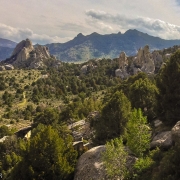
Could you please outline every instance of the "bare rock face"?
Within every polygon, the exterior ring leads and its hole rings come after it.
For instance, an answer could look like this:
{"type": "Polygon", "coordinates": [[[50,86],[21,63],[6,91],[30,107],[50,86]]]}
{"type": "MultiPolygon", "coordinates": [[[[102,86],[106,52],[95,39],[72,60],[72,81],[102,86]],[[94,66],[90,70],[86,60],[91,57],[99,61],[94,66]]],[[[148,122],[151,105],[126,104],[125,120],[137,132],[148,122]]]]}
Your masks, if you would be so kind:
{"type": "Polygon", "coordinates": [[[76,168],[74,180],[86,180],[90,179],[93,180],[102,179],[106,180],[107,179],[106,175],[105,170],[103,167],[103,163],[101,159],[101,153],[105,151],[105,147],[103,144],[102,146],[98,146],[91,149],[86,152],[79,158],[76,168]]]}
{"type": "Polygon", "coordinates": [[[17,45],[14,50],[12,54],[12,56],[16,55],[24,48],[26,48],[28,52],[31,52],[34,48],[31,41],[29,39],[25,39],[27,40],[24,40],[17,44],[17,45]]]}
{"type": "Polygon", "coordinates": [[[137,56],[137,57],[134,62],[135,65],[139,67],[140,67],[140,68],[143,72],[150,73],[154,73],[155,69],[154,60],[153,62],[152,56],[149,50],[149,46],[147,44],[144,48],[139,50],[137,56]]]}
{"type": "Polygon", "coordinates": [[[45,59],[46,59],[50,58],[50,54],[48,48],[44,46],[39,45],[35,48],[36,58],[45,59]]]}
{"type": "Polygon", "coordinates": [[[127,79],[125,78],[129,77],[129,75],[125,69],[116,69],[115,72],[116,77],[120,77],[122,79],[127,79]]]}
{"type": "Polygon", "coordinates": [[[50,64],[57,65],[57,68],[59,64],[54,61],[57,61],[55,57],[50,55],[48,48],[44,46],[38,45],[35,47],[33,47],[32,42],[28,39],[26,39],[17,44],[17,45],[14,50],[11,57],[5,61],[5,63],[9,63],[16,67],[24,68],[42,69],[46,67],[45,63],[50,64]],[[49,59],[51,59],[51,63],[48,62],[49,59]]]}
{"type": "Polygon", "coordinates": [[[171,147],[173,144],[172,136],[171,131],[163,131],[165,132],[161,132],[159,133],[155,136],[150,144],[150,148],[153,149],[157,147],[159,147],[163,149],[167,149],[171,147]]]}
{"type": "Polygon", "coordinates": [[[172,134],[172,138],[175,143],[180,145],[180,122],[179,120],[173,128],[172,128],[171,132],[172,134]]]}
{"type": "Polygon", "coordinates": [[[4,66],[6,70],[13,70],[14,68],[14,66],[10,64],[4,66]]]}
{"type": "Polygon", "coordinates": [[[87,70],[88,65],[87,67],[87,65],[83,65],[81,68],[81,72],[84,74],[86,74],[87,70]]]}

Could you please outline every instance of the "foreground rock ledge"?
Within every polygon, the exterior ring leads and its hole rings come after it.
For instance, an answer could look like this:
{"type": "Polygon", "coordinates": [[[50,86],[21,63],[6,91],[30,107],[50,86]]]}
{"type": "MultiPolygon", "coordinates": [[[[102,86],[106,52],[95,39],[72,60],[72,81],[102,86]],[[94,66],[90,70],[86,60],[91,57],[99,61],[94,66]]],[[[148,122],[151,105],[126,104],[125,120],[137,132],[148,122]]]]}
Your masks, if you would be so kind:
{"type": "Polygon", "coordinates": [[[90,179],[93,180],[102,179],[106,180],[108,178],[104,177],[106,176],[105,169],[103,168],[103,164],[101,158],[101,153],[105,151],[105,147],[103,144],[102,146],[98,146],[93,148],[86,152],[79,158],[76,168],[74,180],[86,180],[90,179]]]}

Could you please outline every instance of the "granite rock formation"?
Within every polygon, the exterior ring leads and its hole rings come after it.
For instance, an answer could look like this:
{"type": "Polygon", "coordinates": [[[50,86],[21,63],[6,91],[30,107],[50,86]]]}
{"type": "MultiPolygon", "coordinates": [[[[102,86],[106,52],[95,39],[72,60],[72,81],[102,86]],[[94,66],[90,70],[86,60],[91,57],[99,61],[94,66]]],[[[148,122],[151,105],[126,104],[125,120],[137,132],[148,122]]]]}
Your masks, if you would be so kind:
{"type": "Polygon", "coordinates": [[[115,74],[117,77],[121,77],[123,79],[127,78],[129,75],[127,72],[127,68],[128,64],[127,56],[126,56],[125,52],[121,52],[118,61],[119,59],[119,69],[117,69],[115,70],[115,74]]]}
{"type": "Polygon", "coordinates": [[[139,49],[137,56],[138,57],[134,59],[134,63],[135,67],[142,69],[140,70],[147,73],[154,73],[155,69],[154,60],[153,62],[152,55],[149,50],[149,46],[147,45],[142,49],[143,48],[139,49]]]}
{"type": "Polygon", "coordinates": [[[21,68],[41,69],[46,68],[46,62],[48,62],[48,60],[52,60],[54,62],[50,63],[54,65],[54,66],[58,65],[59,66],[58,62],[55,57],[50,55],[48,48],[44,46],[38,45],[34,47],[29,39],[26,39],[17,44],[10,58],[5,60],[5,63],[9,63],[13,65],[14,67],[21,68]]]}
{"type": "Polygon", "coordinates": [[[140,48],[138,51],[136,56],[132,57],[127,57],[125,53],[126,52],[121,52],[118,61],[119,59],[119,69],[116,69],[115,71],[115,75],[118,77],[122,77],[120,78],[125,79],[131,75],[137,74],[139,72],[144,72],[148,74],[152,74],[157,72],[160,69],[163,62],[163,57],[158,51],[154,51],[151,53],[150,53],[148,44],[144,48],[140,48]],[[132,63],[129,63],[130,62],[132,63]]]}
{"type": "Polygon", "coordinates": [[[180,145],[180,121],[178,121],[174,127],[173,127],[171,131],[172,135],[172,138],[175,143],[179,145],[180,145]]]}

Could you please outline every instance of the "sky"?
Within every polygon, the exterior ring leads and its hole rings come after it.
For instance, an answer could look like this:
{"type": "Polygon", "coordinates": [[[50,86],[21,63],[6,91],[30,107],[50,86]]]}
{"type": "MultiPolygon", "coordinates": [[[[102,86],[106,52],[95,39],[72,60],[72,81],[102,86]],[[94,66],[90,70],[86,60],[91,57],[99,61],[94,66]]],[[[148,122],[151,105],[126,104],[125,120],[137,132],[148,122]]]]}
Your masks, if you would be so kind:
{"type": "Polygon", "coordinates": [[[28,38],[34,43],[44,44],[53,43],[63,43],[72,39],[80,33],[87,35],[96,32],[100,34],[123,33],[129,29],[136,29],[142,32],[165,39],[180,39],[180,0],[0,0],[0,38],[8,39],[16,42],[20,42],[24,39],[28,38]]]}

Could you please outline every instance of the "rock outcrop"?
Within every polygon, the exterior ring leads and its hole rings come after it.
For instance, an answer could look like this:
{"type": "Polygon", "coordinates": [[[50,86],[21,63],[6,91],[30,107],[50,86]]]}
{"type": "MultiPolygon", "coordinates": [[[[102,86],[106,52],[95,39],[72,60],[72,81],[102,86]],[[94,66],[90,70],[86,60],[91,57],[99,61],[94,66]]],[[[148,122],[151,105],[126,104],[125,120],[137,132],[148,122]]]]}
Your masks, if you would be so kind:
{"type": "Polygon", "coordinates": [[[83,65],[81,68],[81,72],[84,74],[86,74],[87,70],[88,65],[87,67],[87,65],[83,65]]]}
{"type": "Polygon", "coordinates": [[[85,180],[89,179],[93,180],[102,179],[106,180],[107,179],[104,167],[103,168],[103,163],[101,159],[101,153],[105,151],[105,147],[103,144],[102,146],[98,146],[91,149],[83,154],[79,159],[76,167],[74,180],[85,180]]]}
{"type": "Polygon", "coordinates": [[[152,74],[158,72],[158,71],[161,67],[163,62],[163,56],[157,51],[153,51],[152,54],[149,50],[149,46],[147,44],[144,48],[140,48],[138,51],[136,56],[128,57],[126,56],[125,52],[121,52],[118,61],[119,59],[119,69],[116,69],[115,71],[115,75],[118,77],[122,77],[120,78],[125,79],[131,75],[137,74],[139,72],[144,72],[148,74],[152,74]]]}
{"type": "Polygon", "coordinates": [[[5,59],[5,63],[10,63],[14,66],[20,68],[24,68],[41,69],[46,68],[46,63],[49,61],[46,61],[52,59],[52,63],[48,63],[54,65],[52,66],[56,66],[57,63],[57,67],[59,66],[58,62],[55,57],[50,55],[49,50],[48,48],[44,46],[38,45],[34,47],[29,39],[26,39],[17,44],[10,58],[6,60],[5,59]]]}
{"type": "Polygon", "coordinates": [[[6,70],[13,70],[14,68],[14,66],[10,64],[4,66],[6,70]]]}
{"type": "Polygon", "coordinates": [[[128,62],[127,57],[125,53],[126,52],[121,52],[119,58],[119,69],[116,69],[115,72],[116,77],[119,77],[123,79],[127,78],[129,75],[127,72],[127,68],[128,62]]]}
{"type": "Polygon", "coordinates": [[[22,51],[23,48],[26,48],[30,53],[34,48],[31,41],[29,39],[25,39],[27,40],[24,40],[17,44],[12,54],[12,56],[14,56],[18,54],[22,51]]]}
{"type": "Polygon", "coordinates": [[[180,145],[180,121],[178,121],[174,127],[173,127],[171,131],[172,135],[172,138],[175,143],[176,144],[180,145]]]}
{"type": "MultiPolygon", "coordinates": [[[[105,145],[101,145],[93,148],[89,150],[83,154],[81,156],[79,159],[77,164],[76,167],[74,180],[90,180],[88,179],[95,180],[109,180],[109,179],[106,173],[101,156],[102,153],[106,150],[105,145]]],[[[131,172],[133,168],[133,166],[137,159],[134,155],[132,155],[130,150],[126,147],[124,147],[128,154],[129,154],[126,161],[126,165],[127,169],[131,172]]]]}
{"type": "Polygon", "coordinates": [[[149,46],[147,45],[142,49],[143,48],[139,49],[137,56],[138,57],[134,59],[134,63],[135,67],[142,69],[140,70],[147,73],[154,73],[155,69],[154,60],[153,62],[152,56],[149,50],[149,46]]]}
{"type": "Polygon", "coordinates": [[[150,148],[153,149],[157,147],[164,149],[169,149],[173,144],[171,131],[163,131],[165,132],[161,132],[159,133],[155,136],[150,144],[150,148]]]}

